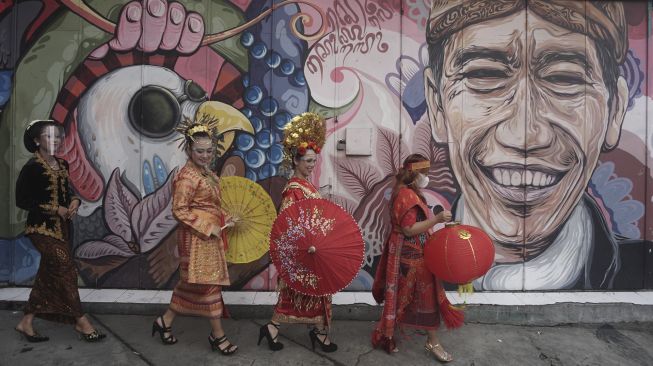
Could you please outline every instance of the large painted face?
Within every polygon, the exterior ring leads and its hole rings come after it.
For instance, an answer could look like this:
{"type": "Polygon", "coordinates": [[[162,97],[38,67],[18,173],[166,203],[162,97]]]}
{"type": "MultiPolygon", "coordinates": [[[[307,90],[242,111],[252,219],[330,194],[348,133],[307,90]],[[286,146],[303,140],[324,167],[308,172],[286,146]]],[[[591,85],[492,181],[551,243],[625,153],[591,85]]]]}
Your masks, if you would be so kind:
{"type": "Polygon", "coordinates": [[[313,150],[309,149],[304,155],[300,157],[295,159],[295,170],[298,175],[303,178],[309,177],[312,173],[317,161],[317,154],[313,150]]]}
{"type": "MultiPolygon", "coordinates": [[[[472,25],[453,35],[445,51],[441,80],[434,80],[430,69],[425,71],[426,94],[434,138],[441,143],[448,143],[452,168],[461,188],[465,202],[464,221],[480,226],[493,236],[497,242],[511,246],[525,244],[527,253],[545,248],[580,200],[595,167],[602,147],[612,148],[617,144],[627,101],[627,87],[624,80],[620,78],[610,106],[608,91],[597,52],[598,44],[588,37],[557,26],[542,19],[534,13],[523,11],[506,17],[472,25]]],[[[499,257],[497,261],[516,260],[499,257]]]]}

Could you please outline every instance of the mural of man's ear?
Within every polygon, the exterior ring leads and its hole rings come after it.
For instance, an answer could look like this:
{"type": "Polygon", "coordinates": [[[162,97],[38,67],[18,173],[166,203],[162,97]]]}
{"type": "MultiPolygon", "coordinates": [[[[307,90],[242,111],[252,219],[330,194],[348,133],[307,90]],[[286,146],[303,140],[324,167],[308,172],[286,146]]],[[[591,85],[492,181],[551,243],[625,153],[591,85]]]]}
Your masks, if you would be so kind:
{"type": "Polygon", "coordinates": [[[622,126],[625,116],[628,103],[629,92],[626,80],[620,76],[617,81],[616,91],[613,97],[613,105],[611,109],[604,141],[602,148],[603,151],[609,151],[615,148],[619,141],[622,126]]]}
{"type": "Polygon", "coordinates": [[[424,87],[425,97],[427,104],[427,113],[434,140],[439,144],[446,144],[448,141],[447,127],[444,118],[442,103],[442,99],[436,85],[439,85],[434,79],[432,70],[428,66],[424,70],[424,87]]]}

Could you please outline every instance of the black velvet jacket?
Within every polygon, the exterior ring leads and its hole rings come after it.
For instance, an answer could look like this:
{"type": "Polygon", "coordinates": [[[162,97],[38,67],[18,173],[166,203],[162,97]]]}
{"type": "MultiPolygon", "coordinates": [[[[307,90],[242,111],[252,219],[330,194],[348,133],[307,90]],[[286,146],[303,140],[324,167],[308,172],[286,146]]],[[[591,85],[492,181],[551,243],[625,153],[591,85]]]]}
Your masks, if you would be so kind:
{"type": "Polygon", "coordinates": [[[28,213],[25,230],[25,234],[37,233],[61,240],[65,240],[63,227],[69,223],[56,213],[59,206],[68,207],[72,201],[79,198],[74,196],[68,178],[68,165],[65,160],[57,158],[60,167],[59,171],[52,169],[37,152],[22,168],[16,183],[16,206],[29,212],[28,213]]]}

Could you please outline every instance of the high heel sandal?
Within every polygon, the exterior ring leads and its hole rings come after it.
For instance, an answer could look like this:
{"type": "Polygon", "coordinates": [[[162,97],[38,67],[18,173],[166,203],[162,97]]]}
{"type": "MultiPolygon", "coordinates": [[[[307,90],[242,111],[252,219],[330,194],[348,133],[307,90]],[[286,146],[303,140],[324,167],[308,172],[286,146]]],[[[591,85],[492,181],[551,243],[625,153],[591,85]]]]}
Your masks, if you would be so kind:
{"type": "Polygon", "coordinates": [[[33,343],[44,342],[49,340],[49,337],[40,335],[40,334],[35,331],[33,335],[30,335],[23,331],[16,328],[13,329],[16,331],[24,337],[28,342],[33,343]]]}
{"type": "Polygon", "coordinates": [[[315,349],[315,342],[317,341],[321,348],[323,352],[328,353],[336,351],[338,346],[334,343],[325,344],[328,336],[328,332],[318,330],[318,328],[313,328],[309,333],[309,337],[311,341],[313,352],[315,349]],[[320,340],[318,336],[324,336],[324,341],[320,340]]]}
{"type": "Polygon", "coordinates": [[[74,330],[79,334],[79,339],[91,343],[97,342],[107,337],[106,336],[106,335],[95,330],[88,334],[78,330],[74,330]]]}
{"type": "Polygon", "coordinates": [[[162,316],[160,316],[153,322],[152,329],[152,337],[158,332],[161,340],[164,345],[171,345],[177,343],[177,339],[171,334],[171,328],[166,326],[162,316]],[[161,322],[160,326],[157,321],[159,318],[161,322]],[[170,333],[166,338],[165,333],[170,333]]]}
{"type": "Polygon", "coordinates": [[[210,344],[213,351],[220,351],[222,354],[227,356],[232,355],[238,350],[237,346],[229,342],[225,334],[219,338],[214,338],[211,332],[208,338],[210,344]],[[228,345],[221,349],[219,346],[227,341],[228,345]]]}
{"type": "Polygon", "coordinates": [[[438,361],[443,362],[449,362],[453,360],[453,358],[451,354],[444,350],[440,343],[438,343],[434,345],[427,341],[425,345],[425,350],[430,353],[431,353],[435,356],[438,361]]]}
{"type": "Polygon", "coordinates": [[[261,327],[259,332],[259,336],[258,340],[257,345],[260,345],[261,341],[264,337],[267,339],[268,345],[270,350],[274,351],[278,351],[283,349],[284,345],[280,342],[277,341],[279,334],[279,325],[269,322],[261,327]],[[277,330],[277,334],[273,338],[267,325],[273,325],[277,330]]]}

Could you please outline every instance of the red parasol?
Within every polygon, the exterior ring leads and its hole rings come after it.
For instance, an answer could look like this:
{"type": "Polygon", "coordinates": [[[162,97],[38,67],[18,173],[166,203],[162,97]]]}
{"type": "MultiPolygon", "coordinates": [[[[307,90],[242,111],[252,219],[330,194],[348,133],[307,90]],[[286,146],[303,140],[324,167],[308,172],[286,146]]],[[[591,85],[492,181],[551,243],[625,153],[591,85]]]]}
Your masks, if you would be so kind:
{"type": "Polygon", "coordinates": [[[346,287],[356,276],[363,262],[364,244],[360,229],[353,217],[339,206],[325,199],[306,199],[294,203],[279,214],[272,227],[270,243],[270,255],[281,277],[290,288],[303,294],[313,296],[323,296],[336,293],[346,287]]]}

